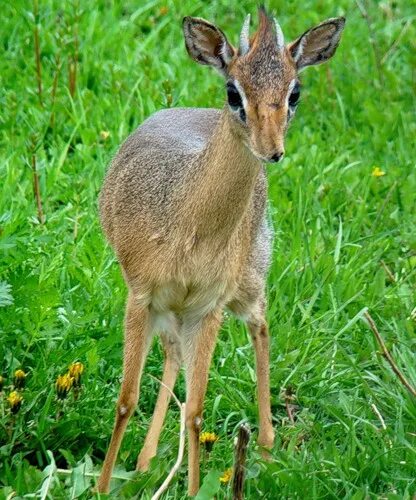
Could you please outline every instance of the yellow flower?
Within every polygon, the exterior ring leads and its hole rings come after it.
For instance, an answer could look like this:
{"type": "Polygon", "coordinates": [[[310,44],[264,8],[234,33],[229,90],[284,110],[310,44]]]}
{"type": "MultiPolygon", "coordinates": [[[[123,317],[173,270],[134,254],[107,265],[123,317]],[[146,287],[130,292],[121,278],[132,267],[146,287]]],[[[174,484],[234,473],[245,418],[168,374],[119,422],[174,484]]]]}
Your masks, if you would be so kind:
{"type": "Polygon", "coordinates": [[[217,435],[214,433],[207,432],[203,432],[200,436],[200,442],[203,443],[210,442],[214,442],[218,440],[219,439],[217,435]]]}
{"type": "Polygon", "coordinates": [[[25,383],[26,375],[24,371],[20,369],[19,369],[14,372],[14,385],[16,389],[22,389],[25,385],[25,383]]]}
{"type": "Polygon", "coordinates": [[[229,468],[225,470],[223,474],[219,479],[221,483],[225,484],[229,482],[231,478],[233,473],[233,469],[231,468],[229,468]]]}
{"type": "Polygon", "coordinates": [[[380,167],[376,166],[373,168],[372,175],[374,177],[381,177],[385,175],[385,172],[380,169],[380,167]]]}
{"type": "Polygon", "coordinates": [[[214,444],[219,438],[215,433],[205,432],[203,432],[200,436],[199,441],[200,439],[200,443],[204,445],[207,452],[211,452],[214,444]]]}
{"type": "Polygon", "coordinates": [[[73,378],[73,383],[74,387],[79,387],[81,384],[81,376],[84,370],[84,365],[80,362],[73,362],[69,367],[69,372],[68,370],[69,376],[73,378]]]}
{"type": "Polygon", "coordinates": [[[167,14],[169,12],[169,8],[166,6],[162,6],[159,10],[159,14],[162,16],[167,14]]]}
{"type": "Polygon", "coordinates": [[[105,130],[101,131],[100,132],[100,137],[104,140],[108,139],[110,136],[110,132],[108,131],[103,131],[105,130]]]}
{"type": "Polygon", "coordinates": [[[23,400],[22,396],[16,391],[12,391],[7,398],[7,400],[10,406],[11,410],[13,414],[17,413],[21,406],[21,404],[23,400]]]}
{"type": "Polygon", "coordinates": [[[56,383],[56,387],[57,395],[58,399],[65,399],[67,396],[70,390],[73,385],[74,380],[69,373],[64,374],[66,375],[62,375],[58,376],[56,383]]]}

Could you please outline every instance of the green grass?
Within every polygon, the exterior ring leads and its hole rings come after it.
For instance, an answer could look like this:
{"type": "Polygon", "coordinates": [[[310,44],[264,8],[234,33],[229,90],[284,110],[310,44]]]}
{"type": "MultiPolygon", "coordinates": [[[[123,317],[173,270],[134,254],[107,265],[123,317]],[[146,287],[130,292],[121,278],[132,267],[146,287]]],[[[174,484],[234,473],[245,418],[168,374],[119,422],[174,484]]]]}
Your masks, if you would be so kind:
{"type": "MultiPolygon", "coordinates": [[[[271,342],[272,406],[277,438],[271,463],[261,462],[255,443],[257,424],[253,354],[245,326],[231,318],[224,322],[212,365],[203,428],[221,436],[202,468],[203,475],[232,466],[234,438],[241,422],[248,421],[253,431],[246,483],[246,498],[412,498],[416,493],[416,403],[385,362],[369,328],[356,315],[367,306],[399,367],[416,386],[416,319],[411,314],[416,305],[416,273],[415,76],[416,56],[415,1],[367,2],[369,25],[353,1],[268,2],[278,15],[288,39],[326,18],[346,13],[348,23],[338,53],[328,65],[306,70],[302,75],[304,91],[299,109],[286,141],[287,158],[279,166],[269,166],[270,195],[276,238],[268,289],[271,342]],[[294,426],[288,423],[282,388],[293,390],[297,416],[294,426]],[[371,175],[376,165],[386,173],[381,178],[371,175]],[[385,430],[371,406],[375,405],[385,422],[385,430]]],[[[110,436],[121,371],[123,309],[126,292],[118,265],[98,226],[97,198],[107,164],[121,142],[152,112],[167,106],[222,106],[224,95],[221,77],[187,58],[180,31],[183,15],[198,15],[218,23],[235,42],[245,14],[255,12],[255,2],[183,0],[75,3],[43,0],[39,8],[43,108],[38,99],[33,35],[34,21],[32,4],[20,0],[2,5],[0,76],[1,93],[0,136],[0,369],[7,385],[0,396],[0,498],[20,497],[36,492],[39,498],[88,498],[92,479],[82,471],[99,471],[110,436]],[[82,392],[77,400],[72,395],[62,404],[56,400],[54,382],[74,359],[85,363],[82,392]],[[6,402],[15,370],[20,367],[28,373],[21,409],[13,417],[6,402]],[[36,158],[45,223],[39,225],[32,185],[32,155],[36,158]],[[71,98],[68,75],[77,26],[79,43],[76,91],[71,98]],[[72,475],[59,474],[50,466],[52,459],[58,468],[74,468],[72,475]],[[55,102],[51,97],[55,76],[57,82],[55,102]]],[[[178,443],[178,410],[172,403],[157,456],[148,474],[131,475],[151,414],[159,385],[148,374],[160,377],[162,359],[159,344],[154,343],[143,378],[140,403],[126,433],[115,474],[125,479],[115,480],[112,498],[149,498],[175,462],[178,443]]],[[[186,460],[164,498],[186,498],[186,460]]],[[[184,401],[183,377],[174,391],[184,401]]],[[[217,498],[229,498],[230,490],[222,486],[217,498]]]]}

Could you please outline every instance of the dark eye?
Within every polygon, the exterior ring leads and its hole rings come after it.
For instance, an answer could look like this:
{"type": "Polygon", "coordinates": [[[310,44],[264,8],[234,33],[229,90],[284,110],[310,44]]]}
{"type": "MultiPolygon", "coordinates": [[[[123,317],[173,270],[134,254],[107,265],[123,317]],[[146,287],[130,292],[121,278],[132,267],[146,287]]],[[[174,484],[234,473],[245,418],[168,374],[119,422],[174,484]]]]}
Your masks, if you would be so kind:
{"type": "Polygon", "coordinates": [[[241,107],[243,107],[242,100],[240,95],[237,89],[233,83],[229,82],[227,84],[227,95],[229,106],[235,110],[236,110],[241,107]]]}
{"type": "Polygon", "coordinates": [[[299,82],[296,82],[292,91],[289,97],[289,106],[291,107],[295,107],[298,103],[300,96],[300,86],[299,82]]]}
{"type": "Polygon", "coordinates": [[[241,96],[234,84],[232,82],[228,82],[226,87],[228,103],[233,111],[239,111],[240,120],[245,121],[246,117],[245,111],[243,105],[241,96]]]}

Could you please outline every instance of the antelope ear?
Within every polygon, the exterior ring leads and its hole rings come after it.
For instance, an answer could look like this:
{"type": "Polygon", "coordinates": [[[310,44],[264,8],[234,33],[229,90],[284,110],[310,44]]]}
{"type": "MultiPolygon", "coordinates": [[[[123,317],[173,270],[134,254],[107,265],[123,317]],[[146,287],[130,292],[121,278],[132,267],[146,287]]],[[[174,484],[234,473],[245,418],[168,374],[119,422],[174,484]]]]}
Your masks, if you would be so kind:
{"type": "Polygon", "coordinates": [[[307,31],[296,40],[287,46],[296,64],[298,70],[311,65],[321,64],[333,56],[339,43],[342,32],[345,25],[345,17],[339,17],[326,20],[317,26],[307,31]]]}
{"type": "Polygon", "coordinates": [[[204,65],[209,65],[213,67],[223,74],[227,74],[228,65],[235,53],[235,49],[231,46],[223,32],[215,26],[201,18],[185,17],[183,20],[183,29],[185,40],[185,44],[189,55],[197,62],[204,65]]]}

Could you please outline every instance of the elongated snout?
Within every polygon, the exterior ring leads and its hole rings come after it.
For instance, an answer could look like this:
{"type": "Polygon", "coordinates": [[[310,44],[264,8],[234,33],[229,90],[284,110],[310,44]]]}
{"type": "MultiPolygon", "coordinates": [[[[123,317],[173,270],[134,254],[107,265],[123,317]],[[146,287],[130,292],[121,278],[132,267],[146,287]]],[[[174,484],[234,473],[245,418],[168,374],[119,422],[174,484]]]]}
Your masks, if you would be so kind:
{"type": "Polygon", "coordinates": [[[283,158],[285,150],[284,145],[284,139],[287,126],[287,106],[281,106],[276,108],[266,104],[259,104],[254,112],[249,113],[250,135],[250,141],[253,152],[264,161],[273,163],[277,163],[283,158]]]}

